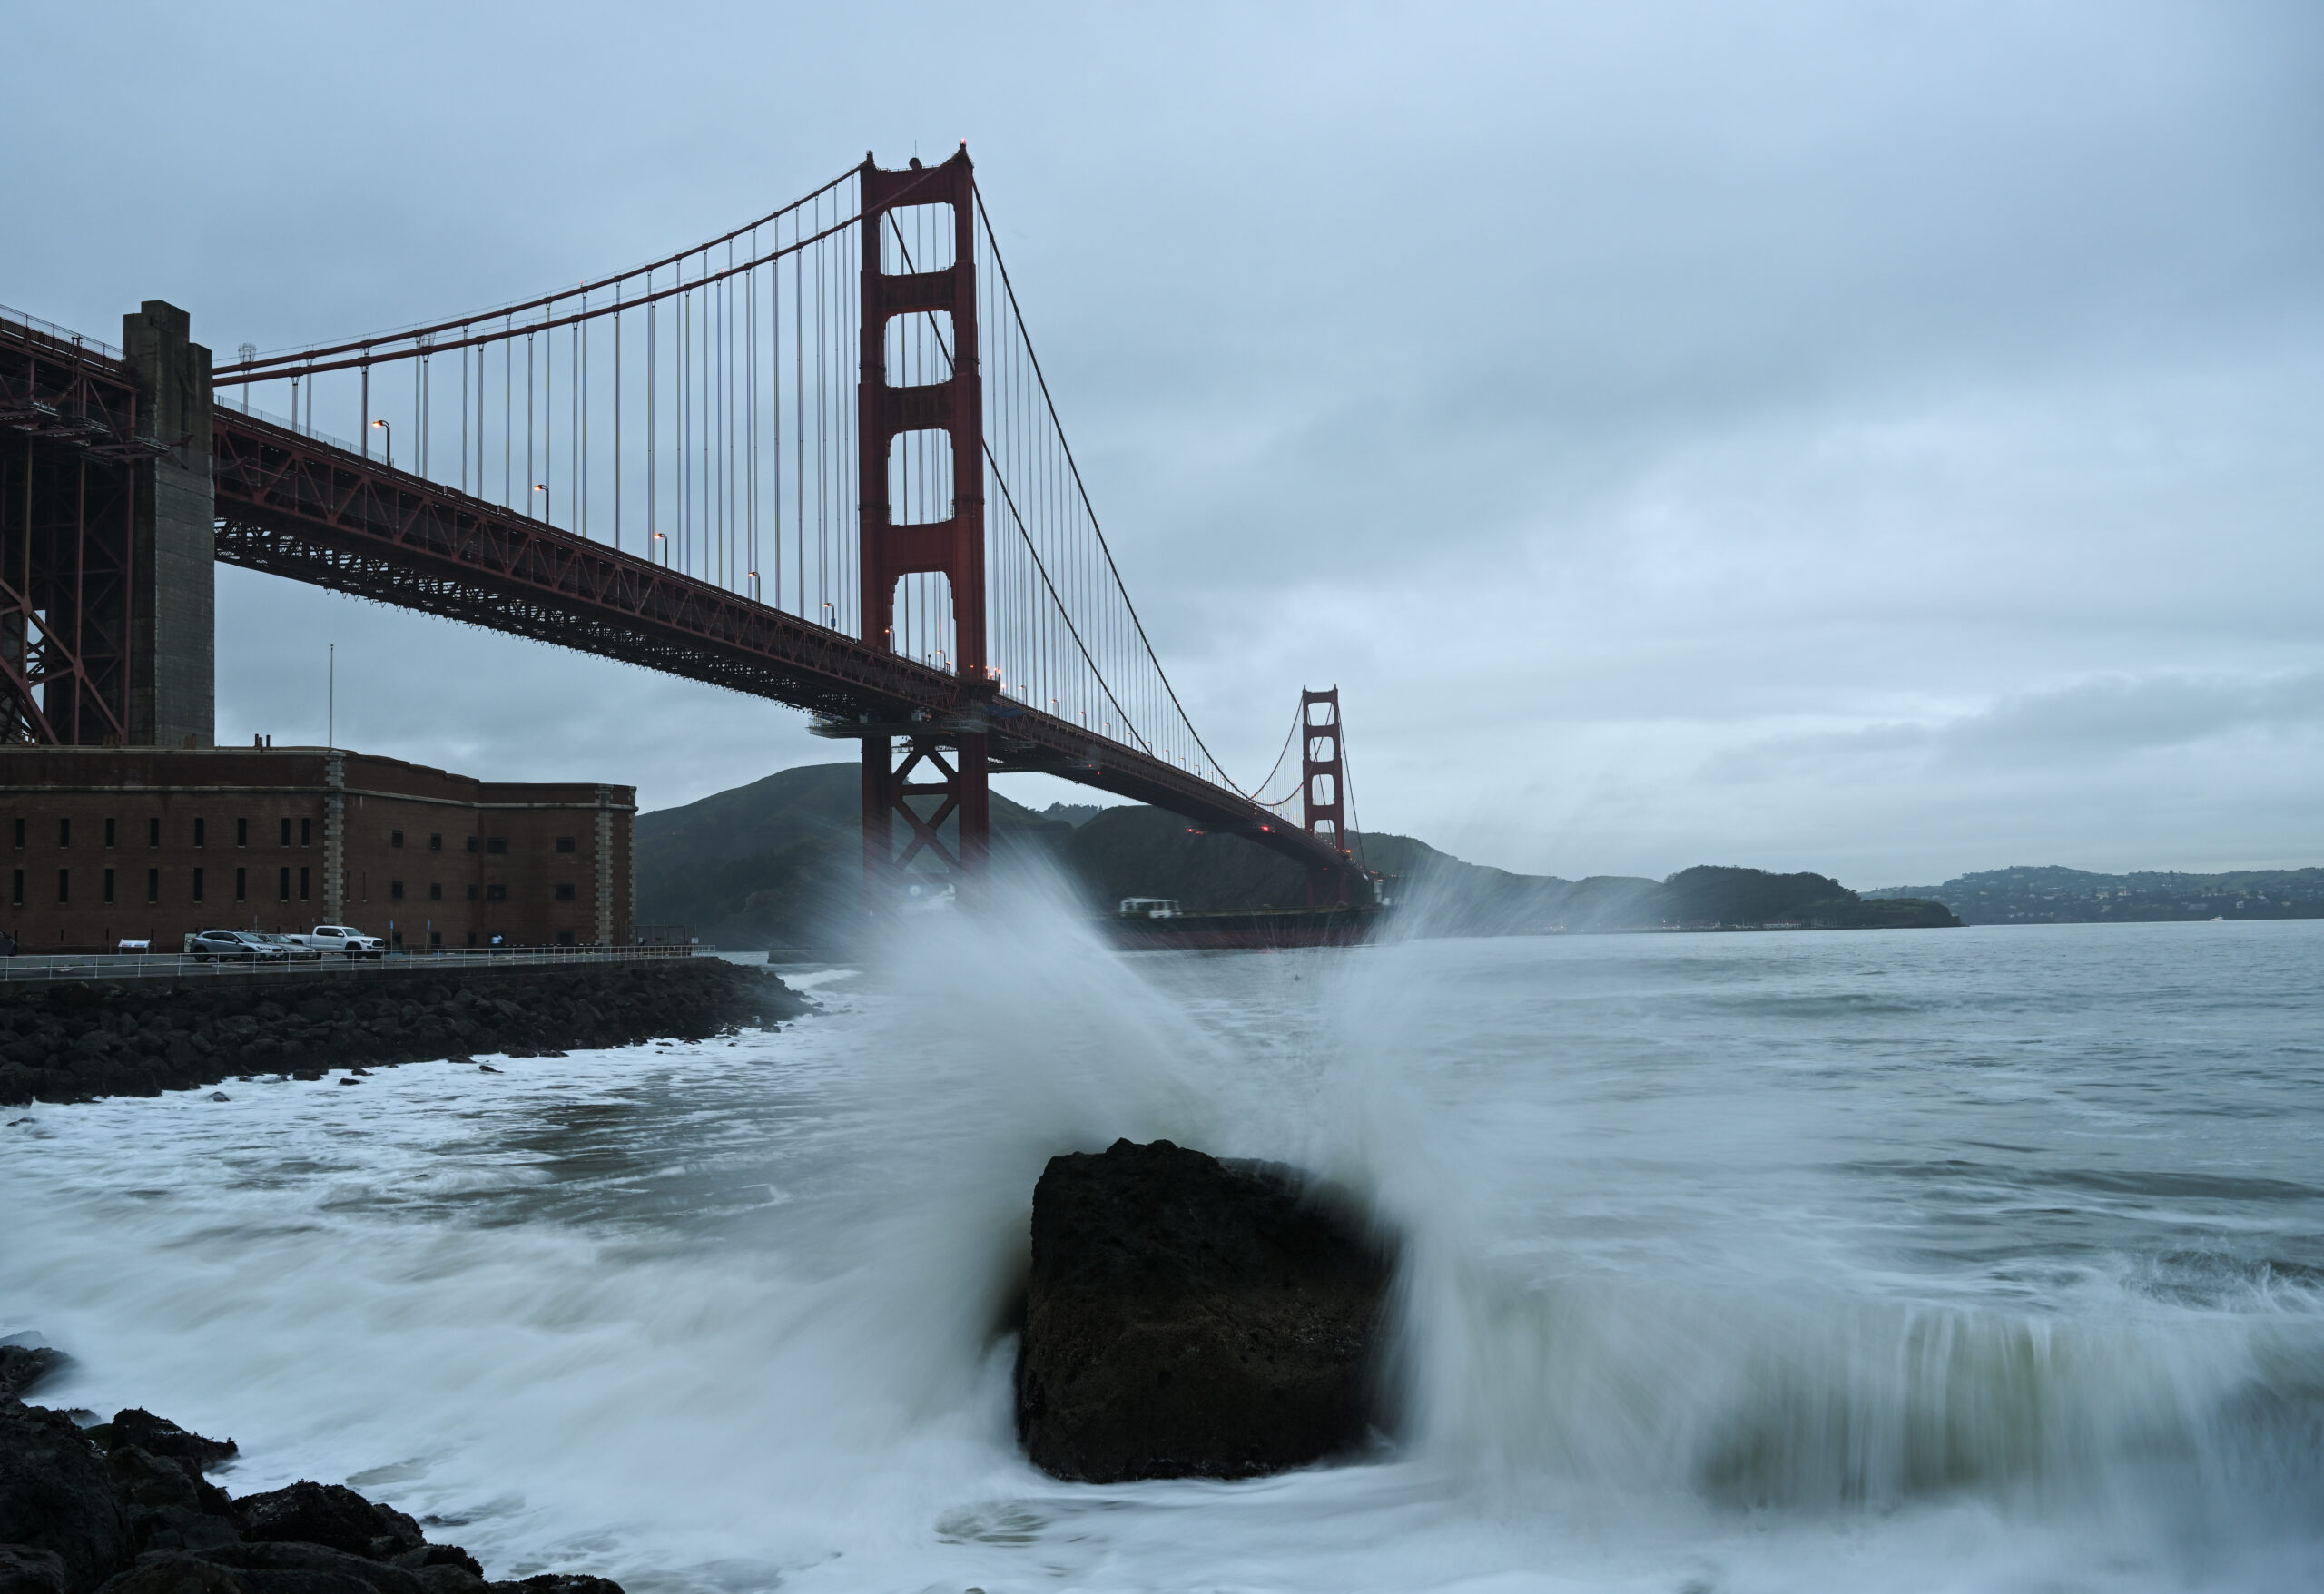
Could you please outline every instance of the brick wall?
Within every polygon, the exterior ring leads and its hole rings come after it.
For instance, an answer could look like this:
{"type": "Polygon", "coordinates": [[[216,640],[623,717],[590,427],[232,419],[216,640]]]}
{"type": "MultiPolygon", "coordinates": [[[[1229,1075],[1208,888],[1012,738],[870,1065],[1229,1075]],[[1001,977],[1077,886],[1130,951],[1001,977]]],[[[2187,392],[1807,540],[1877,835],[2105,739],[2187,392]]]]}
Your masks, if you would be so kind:
{"type": "Polygon", "coordinates": [[[336,919],[412,948],[598,942],[626,938],[630,923],[634,788],[609,785],[493,783],[385,758],[320,749],[0,748],[0,923],[25,951],[109,950],[123,939],[152,939],[157,950],[175,950],[184,933],[207,927],[300,931],[336,919]]]}

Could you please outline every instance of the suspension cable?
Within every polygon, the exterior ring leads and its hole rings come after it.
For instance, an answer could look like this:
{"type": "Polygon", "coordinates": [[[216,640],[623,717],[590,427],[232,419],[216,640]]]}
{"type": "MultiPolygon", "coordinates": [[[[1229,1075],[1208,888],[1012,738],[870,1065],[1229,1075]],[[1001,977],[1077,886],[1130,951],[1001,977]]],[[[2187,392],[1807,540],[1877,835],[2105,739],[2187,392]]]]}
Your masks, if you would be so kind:
{"type": "Polygon", "coordinates": [[[1121,594],[1138,640],[1187,731],[1221,781],[1247,800],[1258,800],[1231,779],[1194,725],[1161,665],[1116,564],[1075,459],[1030,339],[979,185],[971,184],[972,193],[1018,331],[1078,495],[1118,591],[1121,594]]]}

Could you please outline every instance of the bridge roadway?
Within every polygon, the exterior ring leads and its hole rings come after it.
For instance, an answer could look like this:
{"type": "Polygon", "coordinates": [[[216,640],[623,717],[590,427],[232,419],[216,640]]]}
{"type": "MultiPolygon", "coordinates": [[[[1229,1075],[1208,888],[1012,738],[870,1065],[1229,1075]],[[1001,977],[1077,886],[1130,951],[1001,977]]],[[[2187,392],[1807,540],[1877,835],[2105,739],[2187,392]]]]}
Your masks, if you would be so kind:
{"type": "MultiPolygon", "coordinates": [[[[828,628],[279,424],[220,405],[212,412],[218,560],[770,698],[814,713],[822,734],[949,737],[985,732],[993,772],[1045,772],[1185,816],[1207,829],[1245,835],[1310,870],[1341,873],[1349,861],[1299,825],[1178,765],[1003,697],[990,683],[961,679],[828,628]]],[[[156,439],[129,369],[110,352],[0,316],[0,424],[112,459],[153,456],[182,439],[156,439]]]]}
{"type": "Polygon", "coordinates": [[[1187,816],[1209,829],[1246,835],[1310,869],[1339,872],[1346,861],[1300,826],[1177,765],[1007,699],[990,683],[964,680],[792,615],[272,422],[220,407],[214,419],[218,560],[767,697],[815,713],[818,732],[837,737],[987,734],[994,772],[1044,772],[1187,816]]]}

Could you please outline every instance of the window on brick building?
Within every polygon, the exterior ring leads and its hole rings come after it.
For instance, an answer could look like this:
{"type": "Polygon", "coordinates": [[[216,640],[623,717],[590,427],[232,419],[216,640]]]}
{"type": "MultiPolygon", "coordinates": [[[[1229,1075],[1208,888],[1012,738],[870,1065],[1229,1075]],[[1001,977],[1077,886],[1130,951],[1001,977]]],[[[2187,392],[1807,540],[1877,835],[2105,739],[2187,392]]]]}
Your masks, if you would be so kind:
{"type": "Polygon", "coordinates": [[[61,849],[71,847],[71,820],[67,818],[60,818],[58,822],[58,845],[61,849]]]}
{"type": "Polygon", "coordinates": [[[159,817],[149,819],[148,825],[148,847],[158,848],[161,844],[161,837],[162,822],[159,817]]]}
{"type": "Polygon", "coordinates": [[[311,845],[311,818],[300,818],[300,846],[304,847],[311,845]]]}
{"type": "Polygon", "coordinates": [[[475,883],[471,883],[467,886],[466,896],[468,900],[474,901],[478,900],[478,888],[475,883]]]}
{"type": "Polygon", "coordinates": [[[234,896],[236,902],[247,900],[247,869],[243,867],[236,867],[234,873],[234,896]]]}
{"type": "Polygon", "coordinates": [[[202,818],[195,818],[192,822],[192,845],[198,849],[206,846],[206,820],[202,818]]]}
{"type": "Polygon", "coordinates": [[[290,899],[290,883],[291,872],[289,866],[281,866],[279,870],[279,900],[287,903],[290,899]]]}
{"type": "Polygon", "coordinates": [[[428,849],[432,851],[441,851],[443,848],[443,836],[439,833],[431,833],[428,841],[428,849]]]}
{"type": "Polygon", "coordinates": [[[13,871],[12,895],[11,900],[13,906],[21,907],[25,905],[25,871],[19,869],[13,871]]]}
{"type": "Polygon", "coordinates": [[[286,816],[280,821],[280,844],[287,849],[291,843],[291,819],[286,816]]]}
{"type": "Polygon", "coordinates": [[[201,867],[195,867],[192,871],[192,901],[200,902],[204,900],[204,870],[201,867]]]}
{"type": "Polygon", "coordinates": [[[471,949],[477,945],[477,935],[473,930],[467,933],[465,944],[471,949]]]}
{"type": "Polygon", "coordinates": [[[302,901],[310,900],[310,872],[309,869],[302,867],[299,872],[299,897],[302,901]]]}
{"type": "Polygon", "coordinates": [[[576,838],[570,836],[562,836],[556,839],[555,851],[559,853],[570,854],[576,851],[576,838]]]}
{"type": "Polygon", "coordinates": [[[147,871],[147,900],[149,903],[158,903],[160,893],[159,890],[160,871],[157,868],[149,868],[147,871]]]}
{"type": "Polygon", "coordinates": [[[466,838],[466,851],[471,853],[478,851],[478,838],[471,835],[466,838]]]}
{"type": "Polygon", "coordinates": [[[389,896],[391,900],[401,900],[404,896],[404,882],[399,880],[394,880],[389,882],[389,896]]]}
{"type": "Polygon", "coordinates": [[[429,944],[431,948],[437,948],[442,946],[442,937],[441,932],[430,930],[429,935],[429,944]]]}
{"type": "Polygon", "coordinates": [[[490,837],[486,840],[486,852],[492,854],[506,854],[508,850],[508,841],[507,837],[490,837]]]}
{"type": "Polygon", "coordinates": [[[561,930],[556,933],[556,944],[569,946],[575,944],[575,936],[572,930],[561,930]]]}
{"type": "Polygon", "coordinates": [[[26,821],[20,817],[14,820],[14,845],[18,849],[23,849],[26,843],[26,821]]]}
{"type": "Polygon", "coordinates": [[[246,817],[236,819],[236,843],[238,847],[247,846],[249,839],[249,821],[246,817]]]}
{"type": "Polygon", "coordinates": [[[556,900],[561,901],[571,901],[576,900],[576,887],[569,883],[562,883],[556,886],[556,900]]]}
{"type": "Polygon", "coordinates": [[[440,882],[430,882],[428,893],[430,900],[441,900],[443,897],[443,889],[440,882]]]}
{"type": "Polygon", "coordinates": [[[57,901],[61,904],[68,903],[70,900],[70,869],[59,869],[57,872],[57,901]]]}
{"type": "Polygon", "coordinates": [[[104,821],[103,838],[103,844],[107,849],[114,848],[116,840],[116,819],[109,818],[104,821]]]}
{"type": "Polygon", "coordinates": [[[115,883],[115,871],[110,867],[103,871],[102,884],[102,900],[109,905],[114,901],[115,883]]]}
{"type": "Polygon", "coordinates": [[[398,829],[390,831],[389,844],[391,848],[399,849],[404,846],[404,833],[401,830],[398,829]]]}
{"type": "Polygon", "coordinates": [[[506,901],[507,898],[507,887],[504,884],[490,884],[486,887],[486,900],[490,901],[506,901]]]}

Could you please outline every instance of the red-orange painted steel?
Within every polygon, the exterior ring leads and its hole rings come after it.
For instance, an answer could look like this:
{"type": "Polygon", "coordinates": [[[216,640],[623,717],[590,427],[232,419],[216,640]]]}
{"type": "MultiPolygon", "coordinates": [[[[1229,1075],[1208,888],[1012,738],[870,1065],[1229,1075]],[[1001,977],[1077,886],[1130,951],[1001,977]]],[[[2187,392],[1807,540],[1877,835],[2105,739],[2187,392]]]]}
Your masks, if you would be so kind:
{"type": "Polygon", "coordinates": [[[989,764],[1044,772],[1187,816],[1210,829],[1244,834],[1309,868],[1345,868],[1345,860],[1298,825],[1166,761],[1092,735],[1084,728],[994,697],[977,684],[502,507],[223,406],[213,413],[219,560],[721,685],[855,723],[889,724],[950,742],[981,738],[989,764]]]}
{"type": "Polygon", "coordinates": [[[1338,688],[1321,691],[1303,689],[1299,713],[1302,747],[1303,828],[1338,854],[1340,868],[1310,868],[1306,885],[1309,907],[1350,901],[1349,886],[1354,875],[1345,823],[1345,782],[1338,688]]]}
{"type": "MultiPolygon", "coordinates": [[[[938,167],[884,171],[867,156],[860,173],[860,352],[858,403],[861,640],[867,647],[892,652],[895,595],[898,580],[917,574],[941,574],[950,587],[957,680],[962,699],[990,712],[1000,697],[988,670],[982,400],[976,278],[973,170],[965,146],[938,167]],[[890,454],[898,436],[914,430],[942,430],[950,442],[953,498],[948,519],[897,526],[890,500],[890,454]],[[886,363],[887,324],[897,316],[931,311],[948,313],[951,326],[950,374],[941,383],[891,386],[886,363]],[[882,270],[882,233],[896,208],[949,204],[955,236],[951,265],[937,270],[892,274],[882,270]]],[[[908,737],[904,762],[898,765],[893,737],[866,737],[862,743],[866,907],[878,911],[901,885],[896,876],[923,856],[950,874],[972,876],[983,871],[990,851],[990,751],[985,734],[965,730],[950,739],[956,754],[948,763],[931,737],[908,737]],[[903,819],[911,838],[901,856],[895,851],[895,817],[903,819]],[[938,833],[949,820],[955,827],[954,845],[947,849],[938,833]],[[931,818],[913,806],[914,797],[936,800],[931,818]],[[925,765],[941,777],[914,783],[911,774],[925,765]]]]}

